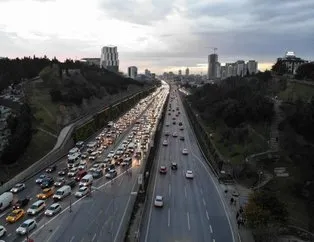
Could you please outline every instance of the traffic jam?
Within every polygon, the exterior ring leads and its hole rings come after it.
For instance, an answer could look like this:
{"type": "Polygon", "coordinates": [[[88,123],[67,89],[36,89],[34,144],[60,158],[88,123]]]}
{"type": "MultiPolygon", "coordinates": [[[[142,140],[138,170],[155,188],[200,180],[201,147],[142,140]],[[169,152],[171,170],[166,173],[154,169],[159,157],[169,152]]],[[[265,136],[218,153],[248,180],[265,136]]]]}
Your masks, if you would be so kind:
{"type": "Polygon", "coordinates": [[[47,168],[33,180],[28,181],[16,184],[11,190],[0,195],[0,237],[7,241],[12,240],[28,238],[29,234],[35,230],[39,222],[44,219],[48,221],[51,217],[55,216],[77,199],[84,199],[84,197],[91,196],[94,189],[103,184],[112,181],[118,176],[125,174],[132,175],[132,167],[139,167],[147,151],[153,129],[156,125],[156,118],[161,110],[166,98],[167,93],[164,86],[157,89],[154,93],[143,99],[134,107],[117,120],[109,122],[106,127],[91,140],[85,142],[79,141],[68,153],[67,158],[62,160],[47,168]]]}

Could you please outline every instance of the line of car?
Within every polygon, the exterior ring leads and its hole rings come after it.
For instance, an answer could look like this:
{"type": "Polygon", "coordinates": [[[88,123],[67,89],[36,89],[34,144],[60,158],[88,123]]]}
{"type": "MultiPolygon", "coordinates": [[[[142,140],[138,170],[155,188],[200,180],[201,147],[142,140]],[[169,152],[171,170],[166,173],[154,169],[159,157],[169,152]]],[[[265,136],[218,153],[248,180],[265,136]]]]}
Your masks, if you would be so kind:
{"type": "MultiPolygon", "coordinates": [[[[75,197],[80,198],[87,195],[91,192],[91,187],[93,180],[102,177],[104,170],[106,178],[111,179],[117,176],[116,166],[120,166],[127,170],[132,164],[134,157],[138,165],[143,150],[147,149],[147,144],[151,130],[152,122],[156,122],[156,116],[154,108],[150,110],[139,119],[140,115],[145,110],[152,98],[153,97],[149,97],[142,100],[139,104],[124,115],[115,123],[109,121],[108,125],[96,138],[97,147],[93,149],[84,146],[83,142],[77,142],[76,147],[70,150],[68,158],[79,153],[78,157],[80,161],[78,166],[72,166],[71,169],[68,162],[67,167],[61,168],[57,173],[59,177],[55,180],[52,175],[57,171],[57,165],[50,166],[46,170],[46,174],[42,174],[34,181],[43,189],[36,197],[39,199],[29,207],[26,212],[23,208],[27,206],[31,198],[26,198],[16,201],[13,205],[13,209],[6,219],[7,223],[14,223],[23,218],[26,214],[33,216],[37,215],[44,211],[45,216],[52,216],[58,213],[62,210],[62,205],[57,202],[72,194],[72,188],[76,187],[76,182],[79,182],[79,189],[75,192],[75,197]],[[135,123],[131,132],[118,148],[114,151],[110,151],[103,161],[97,161],[97,158],[111,145],[116,141],[120,134],[126,131],[132,123],[135,123]],[[47,208],[46,200],[52,196],[54,202],[47,208]],[[71,179],[67,181],[64,177],[67,175],[71,179]],[[88,152],[80,152],[86,148],[88,152]],[[59,188],[55,193],[55,187],[59,188]],[[89,165],[89,170],[86,169],[89,165]]],[[[16,234],[27,234],[37,227],[36,219],[30,218],[24,221],[16,230],[16,234]]],[[[17,183],[6,195],[14,193],[14,195],[26,189],[25,183],[17,183]]],[[[5,226],[0,225],[0,237],[4,236],[6,232],[5,226]]],[[[10,197],[8,201],[14,199],[10,197]]]]}

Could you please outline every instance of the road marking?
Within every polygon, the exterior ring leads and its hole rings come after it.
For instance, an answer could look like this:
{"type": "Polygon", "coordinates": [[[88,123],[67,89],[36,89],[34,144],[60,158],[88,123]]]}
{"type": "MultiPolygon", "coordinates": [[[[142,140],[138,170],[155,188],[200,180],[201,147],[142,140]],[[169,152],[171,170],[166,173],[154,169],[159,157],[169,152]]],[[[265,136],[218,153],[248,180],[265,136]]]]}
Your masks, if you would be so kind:
{"type": "Polygon", "coordinates": [[[1,218],[7,214],[5,213],[4,213],[0,215],[0,219],[1,218]]]}
{"type": "Polygon", "coordinates": [[[207,209],[206,211],[206,216],[209,221],[209,215],[207,209]]]}
{"type": "Polygon", "coordinates": [[[187,192],[186,187],[184,187],[185,192],[185,196],[187,199],[187,192]]]}
{"type": "Polygon", "coordinates": [[[71,240],[69,241],[72,242],[74,240],[75,236],[72,236],[71,240]]]}
{"type": "MultiPolygon", "coordinates": [[[[128,207],[129,209],[129,204],[132,196],[130,193],[129,198],[126,205],[123,215],[120,221],[120,223],[113,242],[115,242],[116,241],[121,229],[123,221],[125,217],[128,207]]],[[[137,179],[135,179],[134,184],[131,190],[131,192],[134,191],[135,186],[137,183],[137,179]]]]}
{"type": "Polygon", "coordinates": [[[10,233],[6,236],[9,237],[13,234],[10,233]]]}
{"type": "MultiPolygon", "coordinates": [[[[151,202],[149,215],[148,220],[146,232],[145,239],[144,241],[147,242],[149,229],[150,228],[150,224],[152,212],[152,206],[153,200],[152,198],[151,202]]],[[[153,194],[155,194],[156,186],[157,182],[157,178],[158,176],[159,175],[155,174],[155,178],[153,190],[153,194]]],[[[158,169],[160,161],[160,159],[158,159],[157,165],[157,169],[158,169]]]]}
{"type": "Polygon", "coordinates": [[[204,198],[201,200],[203,201],[203,205],[206,206],[206,202],[204,198]]]}
{"type": "Polygon", "coordinates": [[[215,242],[215,239],[213,239],[213,242],[215,242]]]}
{"type": "Polygon", "coordinates": [[[58,230],[61,225],[58,225],[57,227],[53,229],[53,231],[49,237],[48,236],[47,242],[49,242],[52,238],[54,235],[58,230]]]}
{"type": "Polygon", "coordinates": [[[209,224],[210,232],[213,233],[212,226],[210,225],[209,224]]]}
{"type": "Polygon", "coordinates": [[[169,196],[171,196],[171,185],[170,183],[168,188],[169,192],[169,196]]]}
{"type": "Polygon", "coordinates": [[[95,233],[92,239],[92,242],[95,240],[97,234],[95,233]]]}
{"type": "Polygon", "coordinates": [[[200,193],[203,194],[203,191],[201,187],[200,189],[200,193]]]}
{"type": "Polygon", "coordinates": [[[168,208],[168,227],[170,227],[170,208],[168,208]]]}
{"type": "Polygon", "coordinates": [[[187,212],[187,216],[188,230],[192,229],[190,227],[190,221],[189,212],[187,212]]]}

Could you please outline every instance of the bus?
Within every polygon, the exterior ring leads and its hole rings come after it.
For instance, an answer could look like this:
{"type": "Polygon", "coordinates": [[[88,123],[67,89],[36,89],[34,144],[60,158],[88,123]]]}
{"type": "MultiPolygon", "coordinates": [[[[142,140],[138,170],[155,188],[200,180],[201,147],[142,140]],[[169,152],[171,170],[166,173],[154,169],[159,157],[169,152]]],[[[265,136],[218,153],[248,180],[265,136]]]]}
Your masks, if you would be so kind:
{"type": "Polygon", "coordinates": [[[68,159],[67,164],[68,168],[70,169],[74,167],[78,167],[80,163],[81,159],[81,154],[79,153],[75,153],[71,155],[68,155],[68,159]]]}

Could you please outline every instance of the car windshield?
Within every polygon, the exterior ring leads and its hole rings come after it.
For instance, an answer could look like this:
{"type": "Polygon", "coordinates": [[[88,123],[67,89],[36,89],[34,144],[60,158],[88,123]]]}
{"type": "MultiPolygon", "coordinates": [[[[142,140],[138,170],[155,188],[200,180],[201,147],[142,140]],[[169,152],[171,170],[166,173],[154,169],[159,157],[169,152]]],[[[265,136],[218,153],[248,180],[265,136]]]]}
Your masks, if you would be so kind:
{"type": "Polygon", "coordinates": [[[29,208],[33,209],[37,209],[39,207],[37,205],[33,205],[29,208]]]}
{"type": "Polygon", "coordinates": [[[21,225],[22,228],[27,228],[28,227],[28,223],[24,223],[22,224],[21,225]]]}
{"type": "Polygon", "coordinates": [[[82,187],[78,190],[81,192],[84,192],[87,188],[86,187],[82,187]]]}

